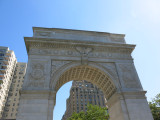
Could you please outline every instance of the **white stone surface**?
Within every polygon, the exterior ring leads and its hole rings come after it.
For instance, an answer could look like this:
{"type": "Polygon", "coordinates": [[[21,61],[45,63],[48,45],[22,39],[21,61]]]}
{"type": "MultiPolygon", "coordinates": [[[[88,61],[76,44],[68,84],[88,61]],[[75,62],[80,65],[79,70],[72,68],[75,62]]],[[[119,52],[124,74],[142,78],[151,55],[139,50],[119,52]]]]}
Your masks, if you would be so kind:
{"type": "Polygon", "coordinates": [[[153,120],[153,118],[145,96],[145,92],[141,91],[142,92],[123,92],[115,94],[108,100],[109,111],[111,120],[153,120]]]}
{"type": "Polygon", "coordinates": [[[17,120],[52,120],[53,113],[52,111],[56,102],[56,93],[61,86],[67,82],[73,80],[86,80],[95,84],[103,91],[108,101],[109,112],[110,114],[111,120],[153,120],[150,110],[145,97],[145,92],[144,92],[136,71],[131,54],[135,46],[136,45],[131,45],[125,44],[124,35],[96,32],[87,31],[69,30],[63,29],[33,28],[34,33],[34,37],[26,37],[25,41],[29,58],[26,76],[24,81],[23,90],[22,88],[20,103],[17,120]]]}
{"type": "Polygon", "coordinates": [[[33,37],[42,38],[49,38],[63,40],[65,39],[66,40],[84,41],[92,42],[96,42],[113,43],[125,43],[124,36],[126,35],[120,34],[114,34],[101,32],[89,31],[76,30],[64,29],[44,28],[38,28],[34,27],[33,30],[34,33],[33,37]]]}

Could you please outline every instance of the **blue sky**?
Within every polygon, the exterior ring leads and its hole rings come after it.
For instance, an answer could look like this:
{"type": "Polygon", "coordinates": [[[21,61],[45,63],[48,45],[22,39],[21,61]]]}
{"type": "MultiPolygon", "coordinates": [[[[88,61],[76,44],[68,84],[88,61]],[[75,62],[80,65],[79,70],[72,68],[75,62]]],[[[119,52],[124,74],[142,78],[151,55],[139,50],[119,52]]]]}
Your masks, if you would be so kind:
{"type": "MultiPolygon", "coordinates": [[[[30,37],[32,36],[32,26],[39,27],[60,28],[73,29],[86,30],[97,31],[126,34],[125,40],[129,44],[136,44],[137,46],[132,55],[133,56],[136,68],[144,89],[148,91],[147,94],[148,100],[151,100],[156,94],[160,93],[160,69],[160,46],[160,1],[158,0],[94,0],[0,0],[0,46],[8,46],[12,50],[14,50],[17,57],[18,61],[23,62],[27,62],[27,55],[23,37],[25,36],[30,37]]],[[[68,83],[59,90],[57,97],[57,101],[54,113],[54,120],[60,120],[65,110],[65,101],[70,92],[65,93],[63,92],[69,90],[71,83],[68,83]]]]}

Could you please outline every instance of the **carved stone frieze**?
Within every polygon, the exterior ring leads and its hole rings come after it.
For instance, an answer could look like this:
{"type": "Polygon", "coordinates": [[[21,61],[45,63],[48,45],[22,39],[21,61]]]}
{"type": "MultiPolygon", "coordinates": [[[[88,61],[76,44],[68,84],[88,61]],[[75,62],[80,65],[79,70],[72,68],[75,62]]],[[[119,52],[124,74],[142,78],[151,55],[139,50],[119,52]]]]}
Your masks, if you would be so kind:
{"type": "Polygon", "coordinates": [[[132,59],[132,56],[131,58],[130,54],[123,53],[119,53],[109,52],[105,51],[107,52],[94,52],[89,54],[89,57],[98,58],[96,57],[101,58],[117,59],[132,59]]]}
{"type": "Polygon", "coordinates": [[[58,55],[65,56],[79,56],[79,53],[77,51],[71,50],[66,50],[62,49],[64,50],[60,49],[39,49],[34,48],[30,49],[30,52],[28,53],[32,54],[36,54],[47,55],[57,55],[60,56],[58,55]]]}
{"type": "Polygon", "coordinates": [[[49,55],[64,56],[71,56],[78,57],[82,56],[82,58],[86,59],[86,57],[95,58],[114,59],[132,59],[131,55],[124,50],[119,50],[119,52],[115,52],[115,51],[110,52],[110,50],[102,51],[96,51],[94,50],[93,52],[93,48],[86,47],[82,48],[84,47],[77,47],[74,49],[45,49],[31,48],[29,52],[29,54],[45,55],[49,55]]]}
{"type": "Polygon", "coordinates": [[[119,66],[121,70],[122,77],[124,84],[126,88],[140,88],[140,85],[138,79],[137,81],[137,77],[134,68],[133,70],[133,65],[131,64],[120,64],[119,66]]]}
{"type": "MultiPolygon", "coordinates": [[[[133,45],[120,45],[122,44],[114,45],[102,44],[98,45],[98,47],[93,44],[89,44],[85,43],[84,45],[81,45],[81,47],[86,48],[94,48],[94,51],[98,51],[105,52],[105,51],[112,52],[128,53],[132,53],[133,50],[135,46],[133,45]]],[[[42,47],[48,49],[46,48],[54,49],[52,48],[61,49],[74,49],[79,47],[78,43],[77,45],[75,44],[67,44],[70,42],[62,44],[52,43],[45,43],[37,42],[39,43],[35,42],[31,42],[30,47],[30,52],[31,50],[31,49],[36,48],[42,47]]]]}

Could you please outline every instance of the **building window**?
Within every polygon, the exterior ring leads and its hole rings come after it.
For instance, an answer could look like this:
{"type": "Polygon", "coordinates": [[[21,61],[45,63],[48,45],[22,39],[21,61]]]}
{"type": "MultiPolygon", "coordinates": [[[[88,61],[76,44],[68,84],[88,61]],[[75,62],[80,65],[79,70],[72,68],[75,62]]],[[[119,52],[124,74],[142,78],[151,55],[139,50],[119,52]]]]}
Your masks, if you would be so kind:
{"type": "Polygon", "coordinates": [[[4,56],[4,54],[0,53],[0,56],[4,56]]]}
{"type": "Polygon", "coordinates": [[[23,74],[23,72],[19,72],[19,74],[23,74]]]}
{"type": "Polygon", "coordinates": [[[25,65],[20,65],[21,68],[25,67],[23,66],[25,65]]]}

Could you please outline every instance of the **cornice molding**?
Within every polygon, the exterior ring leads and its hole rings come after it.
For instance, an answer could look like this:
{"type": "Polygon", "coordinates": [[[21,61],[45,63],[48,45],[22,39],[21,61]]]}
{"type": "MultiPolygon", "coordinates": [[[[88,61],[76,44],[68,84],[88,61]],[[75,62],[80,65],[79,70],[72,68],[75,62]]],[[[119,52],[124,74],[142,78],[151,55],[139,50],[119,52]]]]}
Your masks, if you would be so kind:
{"type": "Polygon", "coordinates": [[[25,39],[25,43],[27,48],[27,52],[28,52],[30,47],[35,48],[52,48],[50,49],[57,48],[68,48],[72,49],[78,47],[89,47],[94,49],[94,51],[105,51],[112,52],[110,51],[119,52],[132,53],[133,49],[134,51],[135,45],[123,44],[110,43],[94,42],[82,41],[66,40],[53,39],[43,38],[26,37],[23,39],[25,39]]]}

